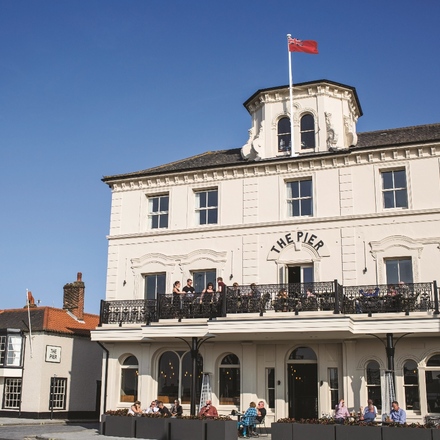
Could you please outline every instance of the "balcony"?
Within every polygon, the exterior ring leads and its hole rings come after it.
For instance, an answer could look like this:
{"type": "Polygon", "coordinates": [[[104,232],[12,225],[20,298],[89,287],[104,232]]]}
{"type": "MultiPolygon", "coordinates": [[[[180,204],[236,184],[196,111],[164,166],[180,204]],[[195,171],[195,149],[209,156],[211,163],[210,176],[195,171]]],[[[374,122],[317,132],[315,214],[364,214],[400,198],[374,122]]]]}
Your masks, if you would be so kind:
{"type": "Polygon", "coordinates": [[[394,313],[431,312],[435,315],[439,314],[438,288],[436,282],[389,285],[342,286],[336,280],[331,282],[247,285],[228,287],[225,293],[213,295],[189,294],[184,295],[162,294],[152,300],[125,300],[101,301],[100,318],[100,327],[104,324],[148,324],[167,319],[188,320],[198,318],[211,319],[236,314],[257,314],[262,317],[265,313],[293,313],[297,315],[309,312],[322,313],[330,311],[335,314],[367,314],[394,313]]]}

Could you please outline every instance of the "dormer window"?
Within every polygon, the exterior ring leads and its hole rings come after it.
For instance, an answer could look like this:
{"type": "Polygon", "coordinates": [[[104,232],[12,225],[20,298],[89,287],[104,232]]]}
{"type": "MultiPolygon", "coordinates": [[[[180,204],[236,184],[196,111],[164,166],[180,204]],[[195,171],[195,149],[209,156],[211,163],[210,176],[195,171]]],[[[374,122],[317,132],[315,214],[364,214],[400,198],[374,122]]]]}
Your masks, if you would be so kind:
{"type": "Polygon", "coordinates": [[[278,122],[278,152],[285,152],[291,150],[291,128],[290,119],[287,117],[282,117],[278,122]]]}
{"type": "Polygon", "coordinates": [[[300,125],[301,141],[301,149],[315,149],[315,126],[314,119],[313,115],[309,114],[305,114],[305,115],[301,117],[300,125]]]}

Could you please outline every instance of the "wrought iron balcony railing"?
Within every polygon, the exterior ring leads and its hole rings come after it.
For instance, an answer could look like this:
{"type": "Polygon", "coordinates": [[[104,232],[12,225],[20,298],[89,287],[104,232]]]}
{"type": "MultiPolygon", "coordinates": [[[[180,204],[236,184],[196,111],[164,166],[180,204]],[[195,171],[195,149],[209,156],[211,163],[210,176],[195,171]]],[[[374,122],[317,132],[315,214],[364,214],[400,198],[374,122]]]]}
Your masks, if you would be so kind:
{"type": "Polygon", "coordinates": [[[439,315],[438,291],[436,282],[388,285],[341,286],[337,280],[330,282],[280,284],[238,285],[227,287],[225,292],[211,295],[191,294],[162,294],[151,300],[125,300],[101,301],[100,324],[147,324],[164,319],[184,319],[225,317],[232,314],[251,313],[262,315],[268,311],[301,313],[312,311],[316,312],[331,311],[336,314],[364,314],[399,312],[424,312],[431,311],[439,315]]]}

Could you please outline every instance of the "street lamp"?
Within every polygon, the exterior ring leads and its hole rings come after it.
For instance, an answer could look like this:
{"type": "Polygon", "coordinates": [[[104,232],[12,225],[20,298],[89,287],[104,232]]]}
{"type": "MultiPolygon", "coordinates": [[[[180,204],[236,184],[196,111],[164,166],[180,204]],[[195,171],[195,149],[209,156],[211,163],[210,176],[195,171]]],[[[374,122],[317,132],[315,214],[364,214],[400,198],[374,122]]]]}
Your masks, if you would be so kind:
{"type": "Polygon", "coordinates": [[[181,340],[187,344],[190,350],[191,359],[192,363],[191,391],[190,396],[190,413],[193,417],[195,415],[196,401],[196,386],[197,364],[197,359],[199,354],[199,350],[202,344],[208,340],[214,338],[216,335],[209,335],[209,334],[204,337],[200,338],[192,337],[191,344],[183,338],[177,337],[176,338],[181,340]]]}

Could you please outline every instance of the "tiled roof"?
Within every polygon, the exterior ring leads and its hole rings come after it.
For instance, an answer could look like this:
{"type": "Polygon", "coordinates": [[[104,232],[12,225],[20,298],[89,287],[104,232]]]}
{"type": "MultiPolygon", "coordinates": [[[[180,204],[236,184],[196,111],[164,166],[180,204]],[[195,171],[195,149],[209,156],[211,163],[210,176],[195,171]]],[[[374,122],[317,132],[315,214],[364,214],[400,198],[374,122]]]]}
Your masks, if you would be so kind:
{"type": "Polygon", "coordinates": [[[431,124],[416,126],[405,127],[401,128],[359,133],[357,146],[355,148],[371,147],[394,146],[405,144],[412,144],[421,142],[440,141],[440,123],[435,124],[431,124]]]}
{"type": "MultiPolygon", "coordinates": [[[[174,162],[143,170],[130,173],[111,176],[105,176],[102,180],[107,183],[114,180],[137,177],[143,177],[187,171],[203,170],[211,168],[233,166],[249,164],[250,162],[242,158],[241,153],[241,148],[226,150],[210,151],[174,162]]],[[[380,148],[425,142],[440,141],[440,123],[436,124],[432,124],[377,131],[358,133],[358,142],[356,146],[351,148],[349,151],[368,148],[380,148]]],[[[323,155],[340,154],[340,152],[323,152],[311,154],[322,157],[323,155]]],[[[263,160],[259,163],[276,160],[291,160],[290,156],[281,158],[263,160]]]]}
{"type": "MultiPolygon", "coordinates": [[[[30,307],[31,328],[33,332],[43,332],[60,333],[81,336],[88,336],[91,330],[97,328],[99,321],[98,315],[84,313],[84,321],[79,321],[71,314],[65,310],[51,307],[30,307]]],[[[28,311],[26,307],[22,309],[16,309],[0,310],[0,329],[13,328],[25,331],[29,331],[28,311]]]]}

